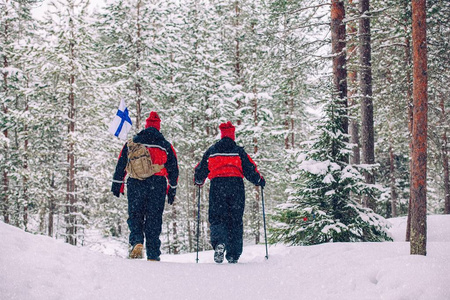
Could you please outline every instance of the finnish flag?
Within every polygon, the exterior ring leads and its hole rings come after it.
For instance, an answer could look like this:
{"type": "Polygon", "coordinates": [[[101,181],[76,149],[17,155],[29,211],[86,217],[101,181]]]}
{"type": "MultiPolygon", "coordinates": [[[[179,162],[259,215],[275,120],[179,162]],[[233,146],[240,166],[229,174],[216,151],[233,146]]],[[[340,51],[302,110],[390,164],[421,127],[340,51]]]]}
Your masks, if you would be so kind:
{"type": "Polygon", "coordinates": [[[129,131],[130,131],[132,126],[132,122],[129,116],[129,113],[125,103],[124,99],[122,99],[119,106],[118,110],[114,118],[109,127],[109,132],[113,134],[122,140],[127,140],[127,136],[129,131]]]}

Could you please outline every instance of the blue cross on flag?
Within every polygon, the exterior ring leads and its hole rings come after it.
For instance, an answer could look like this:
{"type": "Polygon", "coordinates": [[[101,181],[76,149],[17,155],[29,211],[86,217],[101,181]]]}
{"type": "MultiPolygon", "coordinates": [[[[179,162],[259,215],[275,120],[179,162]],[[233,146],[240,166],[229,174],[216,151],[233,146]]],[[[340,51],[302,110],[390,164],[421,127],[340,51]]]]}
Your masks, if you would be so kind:
{"type": "Polygon", "coordinates": [[[124,99],[122,99],[119,106],[118,110],[114,118],[109,127],[109,132],[113,134],[122,140],[127,140],[127,136],[129,131],[130,131],[132,126],[132,122],[129,116],[129,113],[125,103],[124,99]]]}

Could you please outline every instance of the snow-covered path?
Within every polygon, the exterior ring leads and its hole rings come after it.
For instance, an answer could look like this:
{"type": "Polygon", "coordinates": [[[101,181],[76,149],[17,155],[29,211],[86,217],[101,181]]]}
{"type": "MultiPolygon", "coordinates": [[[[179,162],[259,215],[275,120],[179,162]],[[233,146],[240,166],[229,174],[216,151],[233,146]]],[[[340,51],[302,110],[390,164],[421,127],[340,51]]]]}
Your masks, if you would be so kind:
{"type": "Polygon", "coordinates": [[[84,248],[78,248],[50,238],[27,233],[0,222],[0,299],[195,299],[359,299],[433,299],[450,300],[450,290],[447,286],[450,272],[450,216],[430,216],[428,220],[428,253],[426,257],[409,255],[409,243],[402,242],[406,223],[404,218],[392,219],[393,227],[390,231],[396,242],[376,243],[338,243],[304,247],[270,246],[269,251],[269,260],[264,259],[265,249],[263,245],[245,247],[239,265],[220,264],[214,264],[211,251],[200,253],[200,264],[195,264],[195,253],[180,255],[162,255],[162,262],[148,262],[144,260],[129,260],[103,254],[84,248]]]}

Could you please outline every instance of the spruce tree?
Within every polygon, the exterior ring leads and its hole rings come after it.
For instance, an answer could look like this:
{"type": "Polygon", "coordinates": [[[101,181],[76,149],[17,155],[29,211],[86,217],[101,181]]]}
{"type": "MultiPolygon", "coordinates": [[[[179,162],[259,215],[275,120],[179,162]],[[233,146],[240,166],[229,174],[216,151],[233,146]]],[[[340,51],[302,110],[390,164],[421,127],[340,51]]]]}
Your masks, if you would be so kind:
{"type": "Polygon", "coordinates": [[[375,190],[373,186],[365,184],[359,168],[348,163],[346,159],[352,150],[350,145],[346,142],[349,136],[342,131],[342,112],[334,100],[326,104],[324,121],[317,126],[317,135],[309,142],[305,143],[305,148],[297,159],[299,173],[295,184],[296,190],[292,194],[287,203],[279,206],[273,216],[273,225],[270,238],[271,242],[282,242],[294,245],[311,245],[329,242],[383,241],[390,240],[386,232],[387,225],[383,218],[367,208],[363,207],[348,195],[355,195],[374,194],[375,190]]]}

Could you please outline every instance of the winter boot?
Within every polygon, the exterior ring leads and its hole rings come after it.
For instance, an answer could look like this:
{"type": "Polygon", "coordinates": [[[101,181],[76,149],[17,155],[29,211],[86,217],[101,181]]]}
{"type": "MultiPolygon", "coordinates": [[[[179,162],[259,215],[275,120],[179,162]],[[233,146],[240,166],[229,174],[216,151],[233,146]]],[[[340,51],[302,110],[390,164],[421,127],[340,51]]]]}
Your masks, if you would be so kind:
{"type": "Polygon", "coordinates": [[[130,259],[142,259],[143,257],[143,244],[136,244],[132,249],[129,256],[130,259]]]}
{"type": "Polygon", "coordinates": [[[233,264],[237,264],[238,263],[238,259],[233,258],[231,257],[232,258],[228,258],[227,257],[228,263],[233,264]]]}
{"type": "Polygon", "coordinates": [[[215,249],[214,257],[214,261],[217,263],[222,263],[224,259],[225,245],[223,244],[218,244],[215,249]]]}
{"type": "Polygon", "coordinates": [[[148,258],[147,261],[159,262],[160,261],[160,257],[156,257],[158,258],[148,258]]]}

